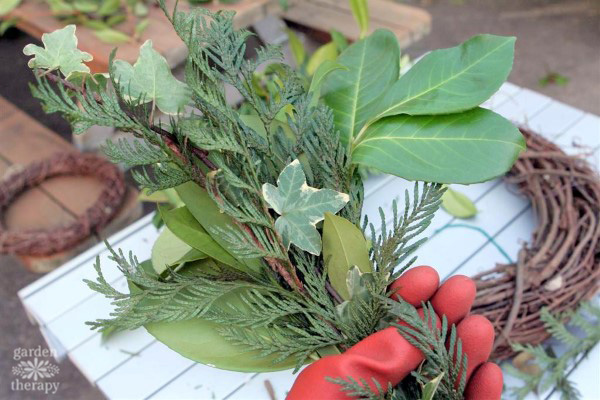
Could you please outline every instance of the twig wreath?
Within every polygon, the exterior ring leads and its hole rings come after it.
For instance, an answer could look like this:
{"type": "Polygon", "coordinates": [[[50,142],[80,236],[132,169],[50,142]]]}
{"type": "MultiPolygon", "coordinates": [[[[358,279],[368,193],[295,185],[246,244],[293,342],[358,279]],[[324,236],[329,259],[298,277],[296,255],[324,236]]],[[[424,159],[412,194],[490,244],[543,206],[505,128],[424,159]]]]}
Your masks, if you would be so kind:
{"type": "Polygon", "coordinates": [[[507,182],[517,185],[520,192],[529,198],[538,220],[538,224],[531,241],[522,248],[516,263],[499,265],[474,277],[476,281],[478,294],[472,312],[486,316],[494,325],[497,333],[493,358],[504,359],[516,354],[511,347],[511,343],[539,344],[550,336],[539,317],[543,307],[547,307],[553,314],[575,310],[580,302],[593,296],[599,289],[600,264],[600,178],[591,166],[580,157],[567,155],[557,146],[537,134],[525,129],[520,129],[527,141],[527,151],[522,153],[506,177],[507,182]]]}
{"type": "Polygon", "coordinates": [[[36,230],[14,231],[6,230],[0,220],[0,253],[23,255],[31,255],[40,256],[53,254],[70,248],[84,240],[94,231],[98,231],[108,223],[118,210],[122,202],[126,189],[122,173],[115,165],[96,155],[68,152],[57,154],[45,160],[31,164],[17,172],[6,177],[0,184],[0,213],[7,208],[19,194],[28,189],[36,186],[53,177],[67,175],[76,175],[92,176],[98,179],[104,184],[104,188],[100,195],[93,205],[80,215],[70,224],[49,230],[36,230]]]}

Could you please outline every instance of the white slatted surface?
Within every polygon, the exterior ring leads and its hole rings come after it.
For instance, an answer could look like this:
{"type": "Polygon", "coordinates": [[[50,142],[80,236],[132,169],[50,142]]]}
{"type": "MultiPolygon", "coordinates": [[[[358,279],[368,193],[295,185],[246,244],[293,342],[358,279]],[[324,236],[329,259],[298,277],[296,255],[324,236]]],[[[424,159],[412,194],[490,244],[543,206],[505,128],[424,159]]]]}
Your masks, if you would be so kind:
{"type": "MultiPolygon", "coordinates": [[[[279,399],[283,399],[294,378],[288,371],[265,374],[250,374],[222,371],[187,360],[155,340],[142,329],[118,334],[105,343],[101,342],[100,335],[91,331],[84,325],[85,321],[106,315],[111,310],[107,301],[87,288],[82,279],[93,279],[95,275],[92,265],[96,257],[100,257],[103,273],[119,288],[125,288],[124,279],[107,260],[107,252],[101,243],[19,292],[20,296],[33,321],[38,324],[49,344],[62,357],[69,357],[85,376],[111,399],[269,399],[264,383],[267,378],[274,387],[279,399]]],[[[588,158],[598,166],[600,162],[600,118],[573,108],[532,91],[508,83],[484,105],[519,123],[524,124],[560,144],[570,154],[586,152],[588,158]]],[[[419,251],[419,263],[434,265],[443,278],[456,273],[471,275],[489,268],[497,262],[504,262],[505,258],[481,232],[456,225],[465,223],[440,210],[428,231],[430,239],[419,251]],[[439,230],[448,224],[452,226],[439,230]]],[[[515,260],[521,241],[529,239],[535,224],[530,205],[511,188],[498,180],[475,185],[455,187],[475,201],[480,213],[466,224],[482,228],[515,260]]],[[[412,184],[391,176],[377,176],[366,182],[366,198],[364,212],[373,221],[379,221],[377,207],[390,211],[392,199],[399,199],[412,184]]],[[[140,259],[147,258],[157,233],[147,216],[111,238],[110,242],[114,247],[133,252],[140,259]]],[[[596,348],[586,360],[581,361],[571,376],[577,382],[584,399],[600,399],[600,348],[596,348]]],[[[540,397],[554,399],[555,395],[547,393],[540,397]]]]}

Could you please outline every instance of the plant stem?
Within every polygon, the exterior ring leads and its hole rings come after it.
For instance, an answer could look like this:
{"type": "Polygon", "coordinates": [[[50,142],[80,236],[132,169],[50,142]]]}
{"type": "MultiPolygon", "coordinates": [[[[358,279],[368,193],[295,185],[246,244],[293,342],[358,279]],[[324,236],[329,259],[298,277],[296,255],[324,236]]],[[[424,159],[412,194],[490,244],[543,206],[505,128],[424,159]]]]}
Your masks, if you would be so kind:
{"type": "MultiPolygon", "coordinates": [[[[151,123],[149,127],[150,129],[161,136],[165,141],[165,145],[181,158],[184,157],[178,149],[175,152],[175,149],[179,144],[175,135],[163,129],[159,126],[151,123]]],[[[47,79],[55,83],[60,83],[65,87],[76,92],[86,95],[86,91],[82,88],[78,87],[72,83],[52,73],[42,75],[47,79]]],[[[209,170],[216,170],[217,166],[209,159],[207,151],[190,145],[190,147],[192,154],[202,161],[202,162],[209,170]]],[[[97,93],[93,93],[93,97],[96,102],[101,103],[103,102],[101,97],[97,93]]],[[[125,113],[132,119],[136,119],[134,115],[125,109],[125,113]]]]}

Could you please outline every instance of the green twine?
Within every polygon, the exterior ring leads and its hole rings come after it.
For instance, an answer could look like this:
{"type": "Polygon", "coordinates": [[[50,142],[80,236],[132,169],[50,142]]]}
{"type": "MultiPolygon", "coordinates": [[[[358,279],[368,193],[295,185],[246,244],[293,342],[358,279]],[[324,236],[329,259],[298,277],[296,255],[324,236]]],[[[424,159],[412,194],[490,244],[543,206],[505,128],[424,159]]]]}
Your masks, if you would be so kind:
{"type": "Polygon", "coordinates": [[[515,263],[512,259],[508,254],[494,239],[492,235],[491,235],[483,229],[479,227],[467,224],[455,224],[449,223],[441,228],[435,231],[436,234],[448,228],[464,228],[473,230],[479,232],[504,256],[509,263],[515,263]]]}

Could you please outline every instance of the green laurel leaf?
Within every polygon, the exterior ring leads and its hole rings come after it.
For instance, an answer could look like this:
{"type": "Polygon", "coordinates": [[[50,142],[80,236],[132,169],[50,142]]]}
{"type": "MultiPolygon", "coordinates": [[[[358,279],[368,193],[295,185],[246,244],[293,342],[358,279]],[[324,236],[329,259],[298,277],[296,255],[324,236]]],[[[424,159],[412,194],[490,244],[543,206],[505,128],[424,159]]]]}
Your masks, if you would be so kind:
{"type": "Polygon", "coordinates": [[[466,184],[482,182],[502,175],[510,169],[520,152],[525,149],[525,141],[517,128],[510,122],[494,112],[481,108],[477,108],[466,112],[446,115],[415,116],[403,115],[383,118],[368,127],[352,153],[353,162],[411,180],[442,183],[461,183],[466,184]]]}
{"type": "Polygon", "coordinates": [[[338,55],[337,45],[333,42],[329,42],[319,47],[311,56],[308,60],[306,66],[306,71],[309,76],[312,76],[317,71],[318,67],[326,61],[335,61],[338,55]]]}
{"type": "Polygon", "coordinates": [[[169,267],[176,266],[182,263],[194,261],[207,258],[207,255],[195,249],[188,245],[180,239],[167,228],[164,228],[152,247],[151,258],[155,272],[160,275],[169,267]]]}
{"type": "Polygon", "coordinates": [[[321,239],[315,225],[323,219],[326,212],[335,213],[342,209],[349,200],[349,195],[329,189],[318,189],[308,186],[306,182],[306,178],[300,163],[297,159],[284,168],[277,181],[277,187],[266,182],[261,189],[265,200],[280,216],[275,223],[275,227],[282,237],[285,246],[289,248],[291,243],[312,254],[317,255],[321,254],[321,239]]]}
{"type": "Polygon", "coordinates": [[[169,230],[181,240],[189,246],[222,263],[237,269],[242,269],[239,262],[213,239],[204,229],[200,223],[193,216],[186,207],[182,207],[166,211],[164,208],[159,206],[162,218],[169,230]]]}
{"type": "Polygon", "coordinates": [[[455,47],[433,51],[419,61],[391,87],[386,91],[377,107],[376,115],[373,120],[392,115],[405,114],[416,115],[445,114],[459,112],[477,107],[495,93],[506,79],[512,68],[514,52],[515,38],[491,35],[477,35],[455,47]]]}
{"type": "Polygon", "coordinates": [[[333,111],[335,124],[340,131],[340,139],[345,145],[355,137],[367,121],[373,117],[374,106],[384,91],[398,79],[400,50],[395,35],[388,30],[378,30],[369,36],[350,45],[335,61],[347,69],[334,71],[327,76],[323,85],[323,100],[333,111]]]}
{"type": "Polygon", "coordinates": [[[141,46],[139,57],[133,66],[124,60],[116,60],[113,64],[115,79],[119,85],[121,91],[130,98],[139,100],[145,103],[154,102],[161,111],[167,114],[176,114],[191,101],[191,93],[188,86],[174,77],[165,58],[152,48],[152,40],[148,40],[141,46]]]}
{"type": "Polygon", "coordinates": [[[448,187],[442,196],[442,207],[451,215],[455,217],[465,219],[470,218],[476,215],[478,211],[473,202],[464,194],[449,188],[448,187]]]}
{"type": "Polygon", "coordinates": [[[78,40],[75,34],[76,29],[75,25],[68,25],[63,28],[50,33],[46,33],[42,35],[43,47],[32,44],[28,44],[23,50],[24,55],[35,56],[28,63],[29,68],[39,68],[49,70],[59,70],[68,79],[73,72],[78,72],[89,73],[90,69],[84,63],[92,60],[93,58],[91,54],[79,50],[77,47],[78,40]]]}
{"type": "Polygon", "coordinates": [[[362,231],[352,223],[346,219],[328,212],[325,215],[323,226],[323,257],[327,262],[327,271],[330,283],[336,290],[344,300],[348,300],[350,296],[347,280],[348,271],[354,266],[358,268],[360,272],[372,272],[372,267],[369,259],[368,246],[362,231]]]}

